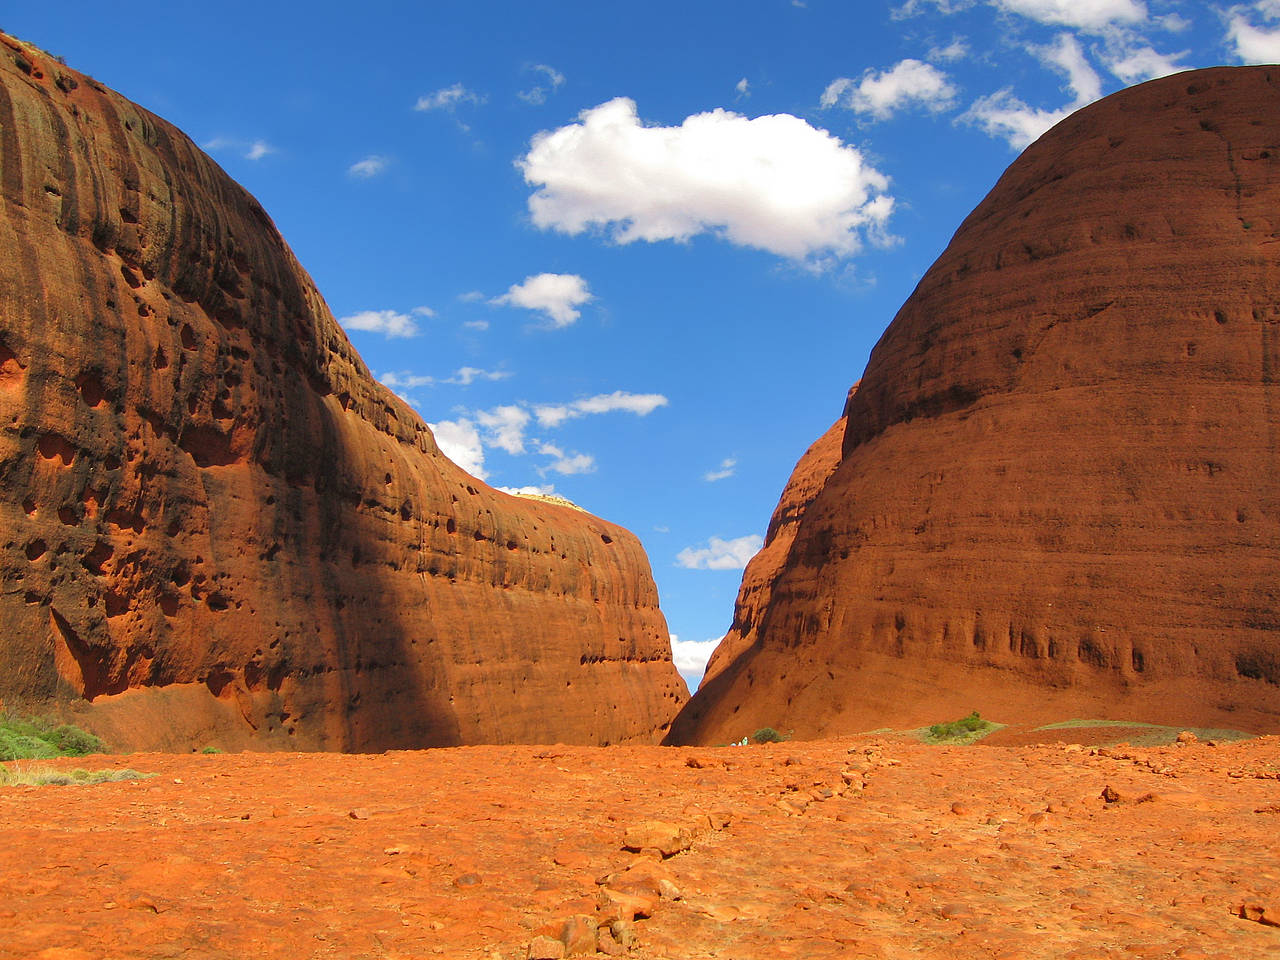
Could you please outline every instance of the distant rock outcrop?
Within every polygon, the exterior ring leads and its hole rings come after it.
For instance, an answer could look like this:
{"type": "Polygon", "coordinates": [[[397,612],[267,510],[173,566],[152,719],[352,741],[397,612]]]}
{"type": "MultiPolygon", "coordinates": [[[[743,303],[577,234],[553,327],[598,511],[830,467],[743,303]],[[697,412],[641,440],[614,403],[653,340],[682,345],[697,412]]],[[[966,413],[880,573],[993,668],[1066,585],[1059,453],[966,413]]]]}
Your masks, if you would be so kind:
{"type": "Polygon", "coordinates": [[[75,716],[119,748],[187,748],[194,744],[358,750],[481,742],[546,741],[605,743],[659,739],[684,696],[645,553],[629,532],[565,505],[508,497],[469,476],[442,455],[420,417],[373,379],[261,207],[174,127],[25,44],[0,37],[0,625],[0,698],[8,709],[56,710],[75,716]]]}
{"type": "Polygon", "coordinates": [[[881,338],[848,405],[841,463],[805,512],[783,564],[767,586],[749,578],[739,605],[751,611],[751,640],[702,687],[673,726],[673,741],[727,741],[766,725],[805,736],[931,723],[978,710],[993,717],[1024,722],[1093,716],[1272,731],[1280,729],[1280,67],[1239,67],[1184,73],[1123,91],[1072,115],[1026,150],[966,221],[881,338]]]}

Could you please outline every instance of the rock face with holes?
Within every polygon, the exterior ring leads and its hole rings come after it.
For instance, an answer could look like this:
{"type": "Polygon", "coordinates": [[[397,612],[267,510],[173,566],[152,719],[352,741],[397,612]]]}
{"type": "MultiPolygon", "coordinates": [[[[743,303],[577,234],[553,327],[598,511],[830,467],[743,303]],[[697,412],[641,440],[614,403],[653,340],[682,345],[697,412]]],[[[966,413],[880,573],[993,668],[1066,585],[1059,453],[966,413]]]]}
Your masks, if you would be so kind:
{"type": "Polygon", "coordinates": [[[659,739],[684,697],[645,553],[630,533],[569,506],[509,497],[472,478],[442,456],[424,422],[371,376],[260,206],[175,128],[25,44],[4,37],[0,49],[0,579],[0,697],[7,709],[61,711],[102,734],[115,748],[243,746],[362,750],[488,741],[625,742],[659,739]]]}
{"type": "Polygon", "coordinates": [[[961,227],[878,343],[849,402],[839,465],[806,509],[767,595],[737,632],[751,641],[701,687],[672,729],[675,741],[725,741],[766,725],[805,736],[938,722],[977,710],[1000,721],[1062,720],[1082,716],[1280,731],[1280,69],[1242,66],[1186,73],[1129,89],[1073,114],[1027,149],[961,227]]]}

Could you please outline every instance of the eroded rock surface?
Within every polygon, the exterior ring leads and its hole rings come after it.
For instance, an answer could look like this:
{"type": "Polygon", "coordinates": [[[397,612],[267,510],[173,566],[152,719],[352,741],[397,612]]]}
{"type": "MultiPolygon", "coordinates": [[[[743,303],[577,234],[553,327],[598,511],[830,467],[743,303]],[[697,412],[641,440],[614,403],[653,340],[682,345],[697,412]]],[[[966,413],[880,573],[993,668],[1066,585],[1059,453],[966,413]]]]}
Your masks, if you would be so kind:
{"type": "Polygon", "coordinates": [[[1242,66],[1182,74],[1123,91],[1074,114],[1026,150],[963,225],[884,334],[849,402],[841,463],[804,513],[787,556],[766,591],[749,577],[742,597],[768,592],[749,644],[704,685],[676,724],[674,739],[724,743],[765,725],[807,736],[938,722],[978,710],[1001,721],[1087,716],[1280,730],[1280,127],[1280,69],[1242,66]]]}
{"type": "Polygon", "coordinates": [[[0,49],[0,619],[0,699],[11,709],[64,705],[116,747],[184,748],[205,743],[355,750],[490,741],[621,742],[659,737],[683,697],[645,553],[628,531],[565,506],[508,497],[470,477],[443,456],[420,418],[373,379],[261,207],[174,127],[28,46],[4,37],[0,49]]]}

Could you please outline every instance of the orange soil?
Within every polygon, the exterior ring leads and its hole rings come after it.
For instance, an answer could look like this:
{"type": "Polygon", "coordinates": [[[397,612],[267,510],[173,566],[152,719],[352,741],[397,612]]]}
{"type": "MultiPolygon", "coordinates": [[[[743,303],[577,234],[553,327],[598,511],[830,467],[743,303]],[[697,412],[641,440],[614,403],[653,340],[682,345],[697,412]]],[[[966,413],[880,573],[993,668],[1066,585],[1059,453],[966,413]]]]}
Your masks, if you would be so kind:
{"type": "Polygon", "coordinates": [[[871,736],[746,748],[475,747],[367,755],[302,754],[138,755],[57,762],[58,766],[129,767],[158,774],[150,780],[77,787],[0,787],[0,958],[55,960],[154,958],[462,958],[523,960],[538,933],[556,934],[564,917],[596,914],[602,879],[639,859],[663,880],[664,897],[639,897],[653,916],[634,920],[634,958],[1099,958],[1259,958],[1279,956],[1280,891],[1280,739],[1143,749],[1120,746],[929,747],[871,736]],[[686,848],[661,864],[621,849],[627,831],[654,819],[683,828],[686,848]]]}

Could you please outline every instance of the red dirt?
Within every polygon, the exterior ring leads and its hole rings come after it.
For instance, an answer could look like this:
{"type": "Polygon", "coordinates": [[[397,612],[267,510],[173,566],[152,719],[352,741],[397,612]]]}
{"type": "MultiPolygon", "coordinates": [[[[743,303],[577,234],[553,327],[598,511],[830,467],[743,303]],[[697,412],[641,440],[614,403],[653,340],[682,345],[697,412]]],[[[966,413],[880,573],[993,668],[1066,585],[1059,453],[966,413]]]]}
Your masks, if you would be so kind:
{"type": "Polygon", "coordinates": [[[430,958],[524,960],[536,935],[581,934],[597,914],[598,881],[638,860],[649,867],[651,889],[629,888],[651,917],[634,920],[634,958],[1020,958],[1265,958],[1279,950],[1280,867],[1280,739],[1143,749],[927,747],[867,737],[744,748],[473,747],[367,755],[297,754],[139,755],[58,762],[62,766],[127,766],[158,774],[154,779],[93,787],[0,787],[0,959],[127,960],[134,958],[430,958]],[[625,837],[645,835],[688,848],[661,863],[622,849],[625,837]]]}

